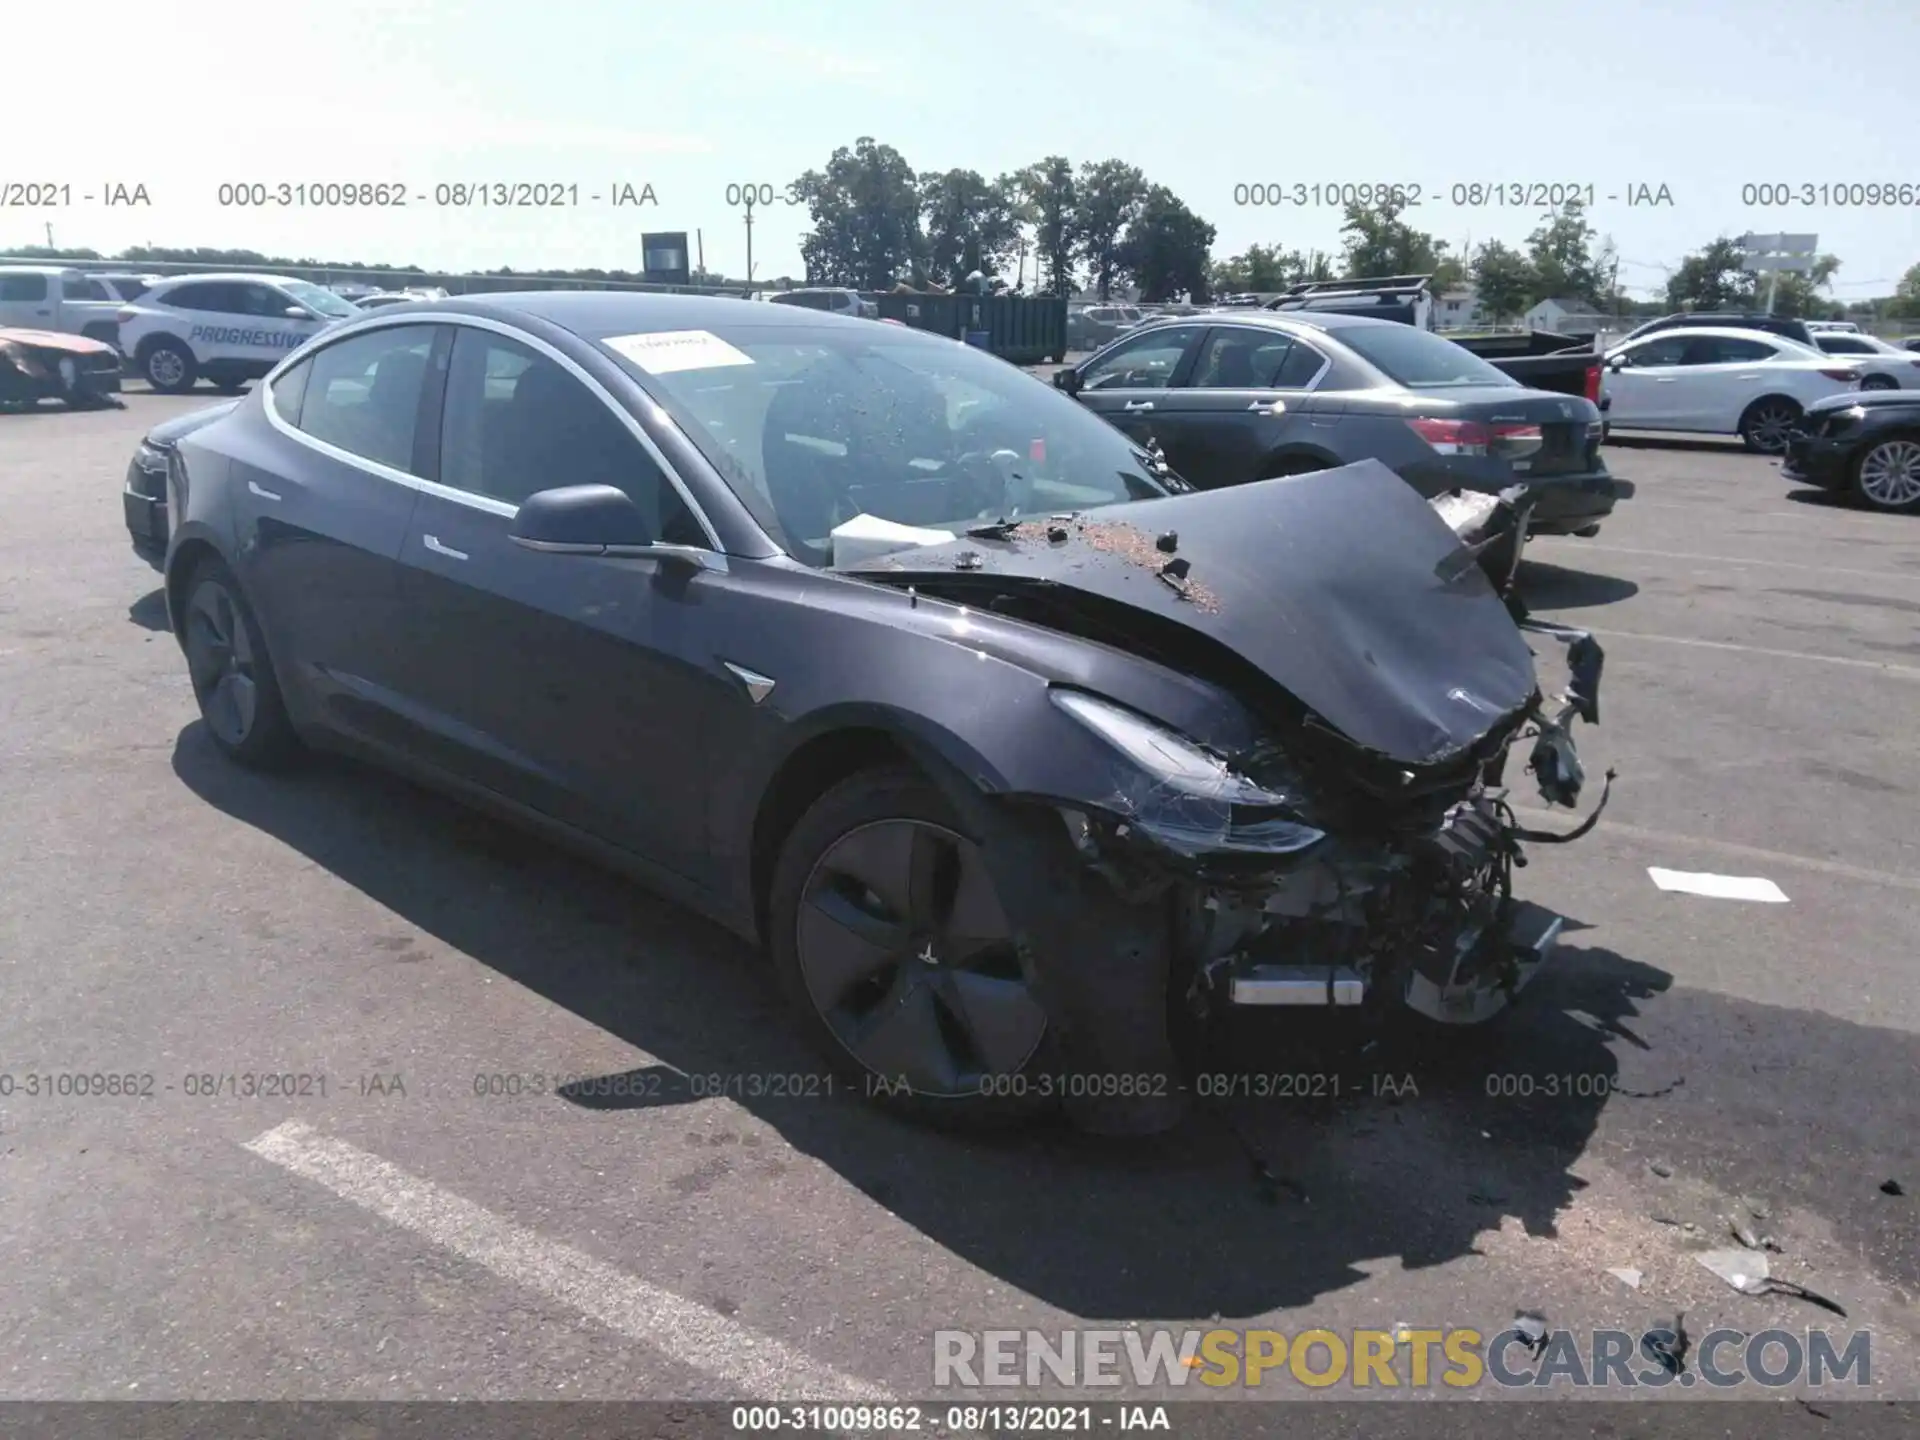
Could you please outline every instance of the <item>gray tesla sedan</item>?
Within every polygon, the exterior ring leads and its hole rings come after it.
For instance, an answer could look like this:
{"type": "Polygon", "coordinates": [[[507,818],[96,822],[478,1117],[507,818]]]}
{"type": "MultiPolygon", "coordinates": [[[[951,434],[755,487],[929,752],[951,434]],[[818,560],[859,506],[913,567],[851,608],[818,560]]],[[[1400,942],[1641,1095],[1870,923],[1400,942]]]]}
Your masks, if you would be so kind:
{"type": "Polygon", "coordinates": [[[842,1088],[929,1115],[979,1117],[1063,1102],[1081,1125],[1112,1131],[1152,1130],[1178,1119],[1194,1035],[1237,1005],[1353,1005],[1465,1025],[1497,1013],[1548,956],[1559,922],[1518,902],[1510,882],[1522,838],[1499,781],[1510,746],[1532,739],[1531,769],[1551,801],[1572,805],[1581,786],[1570,721],[1593,716],[1599,651],[1568,631],[1578,683],[1558,707],[1542,697],[1526,637],[1463,543],[1497,525],[1491,500],[1455,526],[1377,463],[1203,494],[1080,405],[987,353],[909,329],[721,298],[549,292],[429,302],[346,322],[296,351],[228,412],[179,437],[168,467],[167,605],[211,742],[238,763],[271,769],[328,748],[397,768],[625,869],[767,947],[784,988],[842,1088]]]}

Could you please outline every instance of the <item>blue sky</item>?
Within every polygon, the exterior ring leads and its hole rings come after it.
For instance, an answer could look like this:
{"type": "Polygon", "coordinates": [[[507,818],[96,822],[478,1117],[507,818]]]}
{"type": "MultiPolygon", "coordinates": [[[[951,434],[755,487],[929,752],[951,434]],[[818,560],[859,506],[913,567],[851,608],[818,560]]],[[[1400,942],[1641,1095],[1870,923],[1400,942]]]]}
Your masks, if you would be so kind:
{"type": "MultiPolygon", "coordinates": [[[[10,120],[0,180],[70,182],[77,199],[113,181],[147,186],[150,208],[0,211],[0,248],[45,240],[109,250],[136,243],[211,244],[460,268],[495,265],[638,267],[642,230],[700,230],[708,265],[737,275],[745,264],[744,227],[724,198],[729,182],[784,182],[865,134],[896,146],[919,171],[968,166],[990,176],[1049,154],[1133,162],[1215,224],[1220,255],[1256,242],[1336,249],[1338,209],[1235,206],[1236,184],[1390,182],[1423,186],[1420,224],[1454,243],[1525,239],[1535,210],[1448,204],[1453,184],[1545,182],[1597,187],[1594,223],[1617,240],[1628,286],[1653,288],[1682,254],[1720,233],[1810,231],[1842,259],[1838,298],[1884,293],[1920,255],[1920,208],[1747,207],[1742,185],[1880,181],[1920,187],[1920,134],[1911,82],[1920,48],[1920,0],[1345,0],[1338,4],[1239,0],[981,0],[970,5],[622,0],[329,0],[322,6],[111,1],[88,8],[87,32],[125,42],[80,64],[72,15],[40,5],[8,20],[9,49],[50,63],[6,66],[10,120]],[[249,211],[218,206],[221,182],[402,181],[416,191],[455,181],[553,180],[603,194],[616,182],[653,185],[658,207],[539,210],[249,211]],[[1668,187],[1671,206],[1628,207],[1628,190],[1668,187]],[[68,122],[25,130],[20,117],[64,115],[68,122]]],[[[797,274],[805,213],[779,207],[755,216],[756,275],[797,274]]]]}

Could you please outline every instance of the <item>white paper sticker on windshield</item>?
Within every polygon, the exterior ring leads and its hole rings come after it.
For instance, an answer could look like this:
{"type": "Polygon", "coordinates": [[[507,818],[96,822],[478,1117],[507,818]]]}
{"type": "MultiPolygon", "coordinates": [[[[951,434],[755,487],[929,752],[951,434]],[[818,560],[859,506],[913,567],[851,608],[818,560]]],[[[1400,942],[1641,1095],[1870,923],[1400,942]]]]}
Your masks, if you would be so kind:
{"type": "Polygon", "coordinates": [[[651,374],[659,374],[753,364],[751,357],[713,334],[702,329],[610,337],[603,342],[651,374]]]}

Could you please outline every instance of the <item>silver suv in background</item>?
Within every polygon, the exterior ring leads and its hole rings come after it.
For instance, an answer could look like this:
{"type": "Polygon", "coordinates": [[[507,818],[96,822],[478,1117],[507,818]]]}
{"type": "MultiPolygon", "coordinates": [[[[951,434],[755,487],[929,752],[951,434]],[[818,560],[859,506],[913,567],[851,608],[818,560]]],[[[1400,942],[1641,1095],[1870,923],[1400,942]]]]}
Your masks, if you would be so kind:
{"type": "Polygon", "coordinates": [[[808,287],[769,294],[766,298],[773,303],[808,308],[861,318],[874,319],[880,318],[877,303],[865,299],[852,289],[836,287],[808,287]]]}

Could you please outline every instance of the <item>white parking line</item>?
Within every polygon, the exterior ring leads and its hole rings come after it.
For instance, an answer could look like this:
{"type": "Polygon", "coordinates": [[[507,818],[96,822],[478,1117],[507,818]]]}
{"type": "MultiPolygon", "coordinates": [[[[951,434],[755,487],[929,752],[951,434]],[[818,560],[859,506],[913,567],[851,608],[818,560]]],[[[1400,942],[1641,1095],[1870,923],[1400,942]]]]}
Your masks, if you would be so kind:
{"type": "Polygon", "coordinates": [[[1782,904],[1789,903],[1788,898],[1778,885],[1763,877],[1728,876],[1706,872],[1684,872],[1648,866],[1648,874],[1658,888],[1665,891],[1691,894],[1711,898],[1782,904]]]}
{"type": "MultiPolygon", "coordinates": [[[[1593,542],[1579,542],[1581,552],[1604,552],[1646,556],[1729,566],[1801,570],[1819,573],[1920,584],[1920,572],[1892,572],[1767,559],[1741,558],[1684,552],[1674,552],[1593,542]]],[[[1569,537],[1538,537],[1528,542],[1529,553],[1543,540],[1573,538],[1569,537]]]]}
{"type": "Polygon", "coordinates": [[[1902,680],[1920,680],[1920,667],[1902,665],[1895,663],[1754,646],[1731,642],[1721,642],[1691,637],[1668,636],[1583,625],[1581,628],[1601,637],[1647,641],[1750,654],[1782,659],[1809,661],[1877,671],[1902,680]]]}
{"type": "MultiPolygon", "coordinates": [[[[1619,822],[1603,817],[1594,833],[1597,838],[1612,835],[1651,843],[1680,851],[1701,850],[1863,882],[1920,892],[1920,877],[1880,871],[1827,859],[1776,851],[1708,837],[1694,836],[1619,822]]],[[[1525,806],[1514,806],[1515,814],[1529,825],[1566,830],[1569,813],[1525,806]]]]}
{"type": "Polygon", "coordinates": [[[730,1392],[772,1400],[886,1402],[893,1398],[883,1389],[827,1366],[700,1305],[627,1274],[571,1246],[545,1238],[362,1150],[323,1135],[304,1122],[289,1121],[247,1142],[247,1150],[507,1279],[587,1315],[613,1330],[725,1382],[730,1392]]]}

